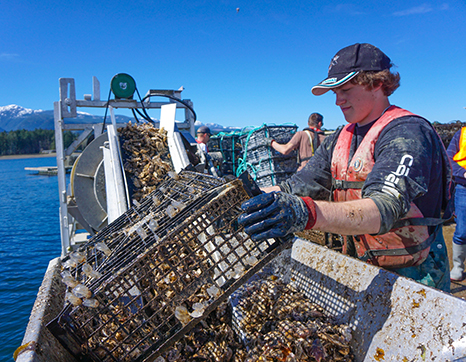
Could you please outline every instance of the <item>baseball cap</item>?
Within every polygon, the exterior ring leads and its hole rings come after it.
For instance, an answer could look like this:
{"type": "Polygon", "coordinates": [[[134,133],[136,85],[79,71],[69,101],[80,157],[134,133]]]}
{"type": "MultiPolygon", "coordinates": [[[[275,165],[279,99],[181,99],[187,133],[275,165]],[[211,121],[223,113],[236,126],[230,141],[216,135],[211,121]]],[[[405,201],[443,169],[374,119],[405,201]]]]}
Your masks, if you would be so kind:
{"type": "Polygon", "coordinates": [[[198,128],[197,133],[205,133],[211,135],[211,132],[209,127],[205,126],[202,126],[198,128]]]}
{"type": "Polygon", "coordinates": [[[332,58],[328,71],[328,77],[312,88],[311,90],[314,95],[321,95],[333,88],[341,86],[352,79],[361,71],[380,71],[391,68],[391,61],[389,57],[384,54],[379,48],[367,43],[357,43],[342,49],[332,58]]]}

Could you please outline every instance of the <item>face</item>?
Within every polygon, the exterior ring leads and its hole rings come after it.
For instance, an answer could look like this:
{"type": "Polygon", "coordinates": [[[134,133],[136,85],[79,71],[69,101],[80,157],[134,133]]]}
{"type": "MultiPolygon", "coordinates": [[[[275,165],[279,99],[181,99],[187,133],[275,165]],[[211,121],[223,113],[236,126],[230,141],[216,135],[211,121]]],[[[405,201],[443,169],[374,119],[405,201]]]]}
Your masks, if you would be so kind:
{"type": "Polygon", "coordinates": [[[197,138],[200,142],[204,143],[208,143],[209,139],[210,139],[210,135],[207,133],[197,133],[197,138]]]}
{"type": "Polygon", "coordinates": [[[347,122],[352,123],[356,123],[362,126],[371,122],[378,118],[381,114],[379,110],[378,103],[380,87],[377,87],[371,90],[367,90],[364,86],[349,82],[333,90],[336,96],[336,105],[340,107],[347,122]]]}

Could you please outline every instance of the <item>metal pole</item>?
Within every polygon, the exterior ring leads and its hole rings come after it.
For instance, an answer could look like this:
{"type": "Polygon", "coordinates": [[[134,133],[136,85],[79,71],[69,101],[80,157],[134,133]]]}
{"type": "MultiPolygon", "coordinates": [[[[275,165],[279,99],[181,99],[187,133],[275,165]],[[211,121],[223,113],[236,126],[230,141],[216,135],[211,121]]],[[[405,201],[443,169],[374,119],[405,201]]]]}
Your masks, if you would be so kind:
{"type": "Polygon", "coordinates": [[[61,237],[61,255],[64,256],[69,251],[70,245],[70,238],[69,223],[67,205],[66,180],[66,174],[64,162],[65,160],[63,136],[63,132],[62,127],[63,123],[63,119],[61,115],[61,107],[60,102],[54,102],[54,114],[55,136],[57,171],[59,194],[60,229],[61,237]]]}

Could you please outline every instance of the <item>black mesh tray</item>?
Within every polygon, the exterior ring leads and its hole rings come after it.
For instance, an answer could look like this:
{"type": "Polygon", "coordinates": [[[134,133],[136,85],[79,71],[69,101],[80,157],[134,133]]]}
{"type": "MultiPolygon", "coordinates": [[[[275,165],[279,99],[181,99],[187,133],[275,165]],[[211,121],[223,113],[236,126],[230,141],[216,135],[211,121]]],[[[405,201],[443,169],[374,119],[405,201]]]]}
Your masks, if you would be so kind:
{"type": "Polygon", "coordinates": [[[290,162],[294,162],[297,163],[297,154],[296,150],[291,151],[288,155],[284,155],[272,148],[267,146],[258,146],[257,148],[251,149],[246,152],[243,156],[248,163],[256,164],[265,160],[273,159],[277,159],[290,160],[290,162]]]}
{"type": "Polygon", "coordinates": [[[280,143],[286,143],[291,140],[292,136],[296,133],[297,129],[297,125],[264,125],[260,128],[252,130],[248,133],[241,136],[240,137],[241,142],[243,150],[249,151],[257,147],[264,145],[265,138],[269,137],[274,139],[280,143]]]}

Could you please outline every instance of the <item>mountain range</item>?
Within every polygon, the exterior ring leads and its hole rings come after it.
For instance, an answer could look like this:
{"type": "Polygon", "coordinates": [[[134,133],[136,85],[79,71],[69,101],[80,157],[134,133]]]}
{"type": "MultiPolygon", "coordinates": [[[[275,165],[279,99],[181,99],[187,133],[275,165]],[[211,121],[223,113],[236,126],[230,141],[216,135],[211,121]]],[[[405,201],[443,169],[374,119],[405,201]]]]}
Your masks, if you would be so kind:
{"type": "MultiPolygon", "coordinates": [[[[13,104],[12,105],[0,106],[0,132],[7,131],[7,132],[17,130],[54,129],[54,114],[53,110],[35,110],[29,109],[13,104]]],[[[103,116],[98,116],[82,112],[78,112],[78,117],[71,119],[67,119],[67,123],[99,123],[103,122],[103,116]]],[[[196,120],[195,128],[205,125],[209,127],[212,133],[225,132],[229,132],[239,130],[239,128],[231,127],[227,127],[217,124],[210,123],[204,124],[196,120]]],[[[119,123],[126,123],[134,118],[122,115],[115,115],[116,121],[119,123]]]]}

